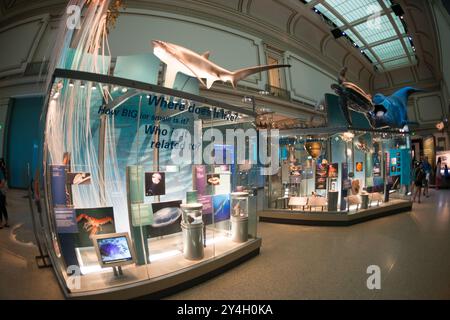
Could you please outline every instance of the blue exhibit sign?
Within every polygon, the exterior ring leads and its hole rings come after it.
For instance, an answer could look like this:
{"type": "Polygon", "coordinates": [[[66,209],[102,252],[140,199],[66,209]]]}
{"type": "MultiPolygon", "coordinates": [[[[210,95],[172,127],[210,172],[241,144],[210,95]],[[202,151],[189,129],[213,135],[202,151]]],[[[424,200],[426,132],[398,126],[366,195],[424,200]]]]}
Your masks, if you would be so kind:
{"type": "Polygon", "coordinates": [[[411,164],[412,160],[411,155],[411,151],[407,149],[390,149],[389,152],[389,160],[390,158],[389,167],[389,176],[400,176],[400,183],[403,185],[409,185],[411,182],[411,164]]]}
{"type": "Polygon", "coordinates": [[[51,190],[53,206],[66,206],[66,202],[67,198],[66,193],[66,165],[50,165],[51,183],[51,190]]]}
{"type": "Polygon", "coordinates": [[[59,234],[64,233],[78,233],[78,228],[76,218],[75,209],[71,208],[61,207],[54,209],[55,215],[56,225],[57,231],[59,234]]]}

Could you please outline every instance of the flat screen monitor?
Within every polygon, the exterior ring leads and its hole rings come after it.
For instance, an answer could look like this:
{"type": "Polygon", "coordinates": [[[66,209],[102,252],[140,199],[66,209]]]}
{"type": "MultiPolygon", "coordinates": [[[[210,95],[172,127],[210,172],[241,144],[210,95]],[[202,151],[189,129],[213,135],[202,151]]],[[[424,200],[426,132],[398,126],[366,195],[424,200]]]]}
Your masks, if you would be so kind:
{"type": "Polygon", "coordinates": [[[111,267],[121,266],[129,264],[133,264],[135,261],[135,254],[128,233],[111,233],[109,234],[105,234],[94,236],[93,240],[99,262],[102,268],[111,267]]]}

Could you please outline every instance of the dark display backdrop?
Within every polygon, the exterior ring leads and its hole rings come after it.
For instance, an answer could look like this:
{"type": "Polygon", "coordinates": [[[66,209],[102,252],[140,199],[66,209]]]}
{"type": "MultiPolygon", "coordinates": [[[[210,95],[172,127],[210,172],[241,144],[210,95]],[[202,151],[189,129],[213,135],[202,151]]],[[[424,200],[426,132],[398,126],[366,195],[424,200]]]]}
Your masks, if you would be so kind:
{"type": "Polygon", "coordinates": [[[165,195],[166,193],[165,177],[165,173],[163,172],[149,172],[145,173],[145,195],[148,196],[152,196],[165,195]]]}
{"type": "Polygon", "coordinates": [[[101,234],[114,233],[116,232],[114,221],[114,212],[112,207],[102,207],[98,208],[75,209],[78,228],[78,233],[75,237],[76,247],[89,247],[94,245],[90,237],[101,234]]]}

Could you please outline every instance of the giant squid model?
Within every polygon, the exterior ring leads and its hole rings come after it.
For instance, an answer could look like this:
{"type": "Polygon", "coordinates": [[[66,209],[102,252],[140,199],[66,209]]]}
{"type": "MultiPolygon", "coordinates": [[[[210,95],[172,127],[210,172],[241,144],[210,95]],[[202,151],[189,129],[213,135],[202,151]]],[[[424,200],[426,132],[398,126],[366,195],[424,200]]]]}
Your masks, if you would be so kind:
{"type": "Polygon", "coordinates": [[[386,96],[380,93],[374,95],[373,97],[357,85],[346,80],[345,76],[347,71],[345,66],[339,74],[338,80],[338,84],[333,84],[331,87],[339,97],[339,104],[346,120],[350,126],[353,125],[349,109],[364,114],[372,127],[378,129],[385,128],[403,129],[408,132],[408,125],[415,123],[408,120],[407,111],[407,105],[409,96],[414,93],[424,91],[411,87],[405,87],[397,91],[390,96],[386,96]]]}

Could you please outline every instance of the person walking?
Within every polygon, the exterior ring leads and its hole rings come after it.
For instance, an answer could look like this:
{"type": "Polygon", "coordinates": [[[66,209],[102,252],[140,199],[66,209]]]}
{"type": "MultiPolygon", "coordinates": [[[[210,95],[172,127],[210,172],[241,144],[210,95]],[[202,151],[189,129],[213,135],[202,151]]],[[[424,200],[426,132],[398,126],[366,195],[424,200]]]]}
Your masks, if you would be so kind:
{"type": "Polygon", "coordinates": [[[413,202],[415,202],[417,195],[418,197],[418,203],[421,203],[421,199],[420,201],[421,195],[423,182],[425,178],[425,173],[423,169],[423,165],[420,161],[416,166],[415,171],[415,177],[414,181],[415,187],[415,191],[413,199],[413,202]]]}
{"type": "Polygon", "coordinates": [[[413,158],[410,165],[410,184],[406,186],[406,189],[405,196],[410,196],[414,194],[415,176],[415,170],[416,160],[413,158]]]}
{"type": "Polygon", "coordinates": [[[0,230],[4,227],[9,227],[8,220],[8,214],[6,206],[6,192],[5,192],[7,185],[6,177],[4,175],[4,171],[0,169],[0,230]],[[5,224],[3,224],[3,217],[5,220],[5,224]]]}
{"type": "Polygon", "coordinates": [[[436,163],[435,178],[435,182],[436,190],[439,190],[439,188],[441,185],[442,181],[441,166],[442,162],[441,157],[438,157],[437,164],[436,163]]]}
{"type": "Polygon", "coordinates": [[[429,197],[429,188],[430,178],[432,170],[432,168],[429,162],[428,161],[428,157],[425,157],[423,161],[422,160],[423,168],[423,169],[425,173],[425,177],[423,183],[424,190],[423,191],[423,196],[429,197]]]}

